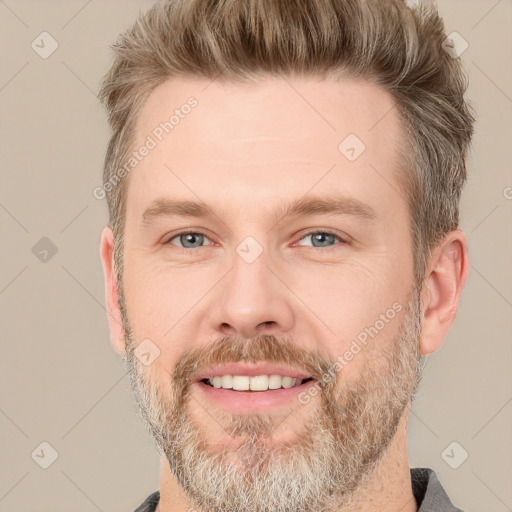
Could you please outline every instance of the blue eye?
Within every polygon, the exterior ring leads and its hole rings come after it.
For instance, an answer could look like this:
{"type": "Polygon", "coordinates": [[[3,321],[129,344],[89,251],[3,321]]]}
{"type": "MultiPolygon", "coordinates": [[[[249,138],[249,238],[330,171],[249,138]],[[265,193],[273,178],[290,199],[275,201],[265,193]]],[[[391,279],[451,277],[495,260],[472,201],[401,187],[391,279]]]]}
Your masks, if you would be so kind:
{"type": "Polygon", "coordinates": [[[175,235],[173,238],[169,239],[167,243],[171,243],[173,245],[187,249],[191,249],[203,246],[204,240],[209,240],[206,236],[200,233],[196,232],[185,232],[175,235]],[[173,240],[179,240],[181,245],[173,243],[173,240]]]}
{"type": "MultiPolygon", "coordinates": [[[[199,232],[189,231],[179,233],[175,234],[172,238],[168,239],[167,244],[170,244],[182,249],[195,249],[209,245],[213,243],[205,244],[205,240],[211,242],[207,236],[199,232]]],[[[348,243],[338,235],[325,231],[315,231],[307,234],[301,238],[299,242],[309,238],[311,239],[311,244],[304,244],[296,243],[299,245],[312,247],[316,249],[320,249],[324,248],[328,250],[337,246],[337,242],[344,243],[348,243]]]]}
{"type": "Polygon", "coordinates": [[[325,247],[329,248],[333,247],[330,242],[334,242],[334,246],[335,244],[336,240],[343,243],[346,242],[342,238],[337,235],[333,233],[322,231],[318,231],[309,233],[302,238],[301,237],[301,241],[311,236],[312,245],[311,246],[315,248],[321,248],[325,247]]]}

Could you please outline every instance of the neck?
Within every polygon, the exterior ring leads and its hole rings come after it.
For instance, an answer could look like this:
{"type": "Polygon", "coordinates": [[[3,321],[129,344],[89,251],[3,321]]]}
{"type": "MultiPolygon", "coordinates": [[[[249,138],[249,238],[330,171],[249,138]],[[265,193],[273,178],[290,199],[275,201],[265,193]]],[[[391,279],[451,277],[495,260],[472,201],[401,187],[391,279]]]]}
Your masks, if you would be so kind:
{"type": "MultiPolygon", "coordinates": [[[[356,491],[353,497],[353,508],[340,508],[332,512],[417,512],[417,505],[412,490],[409,464],[407,454],[407,430],[408,408],[403,415],[394,438],[381,460],[356,491]]],[[[197,509],[180,487],[170,469],[166,458],[162,455],[161,464],[160,489],[160,501],[156,512],[189,512],[191,509],[198,512],[209,512],[197,509]]]]}

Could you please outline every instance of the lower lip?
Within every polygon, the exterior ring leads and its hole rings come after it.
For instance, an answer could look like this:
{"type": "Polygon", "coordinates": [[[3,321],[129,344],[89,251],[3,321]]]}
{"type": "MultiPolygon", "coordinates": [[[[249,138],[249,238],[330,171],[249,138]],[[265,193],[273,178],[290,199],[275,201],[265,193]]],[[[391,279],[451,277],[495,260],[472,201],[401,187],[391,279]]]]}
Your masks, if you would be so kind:
{"type": "Polygon", "coordinates": [[[300,394],[305,392],[316,383],[312,380],[297,386],[286,389],[283,388],[275,390],[261,391],[239,391],[213,387],[200,381],[194,384],[205,397],[208,400],[224,408],[239,412],[256,412],[278,407],[289,405],[294,402],[303,405],[299,398],[300,394]]]}

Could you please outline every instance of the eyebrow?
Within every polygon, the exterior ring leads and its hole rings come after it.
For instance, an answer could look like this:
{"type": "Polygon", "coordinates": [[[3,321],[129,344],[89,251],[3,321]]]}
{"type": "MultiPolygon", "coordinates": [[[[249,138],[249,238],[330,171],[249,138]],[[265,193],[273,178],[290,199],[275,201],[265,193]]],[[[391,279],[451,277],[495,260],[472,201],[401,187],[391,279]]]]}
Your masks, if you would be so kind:
{"type": "MultiPolygon", "coordinates": [[[[357,199],[341,195],[332,196],[327,194],[320,196],[306,196],[285,205],[280,205],[275,213],[273,226],[285,218],[325,214],[330,215],[351,215],[367,221],[374,221],[377,217],[375,210],[368,205],[357,199]]],[[[178,216],[180,217],[199,218],[217,217],[205,203],[187,200],[179,200],[162,197],[155,200],[143,213],[140,224],[141,229],[148,227],[151,223],[159,218],[178,216]]]]}

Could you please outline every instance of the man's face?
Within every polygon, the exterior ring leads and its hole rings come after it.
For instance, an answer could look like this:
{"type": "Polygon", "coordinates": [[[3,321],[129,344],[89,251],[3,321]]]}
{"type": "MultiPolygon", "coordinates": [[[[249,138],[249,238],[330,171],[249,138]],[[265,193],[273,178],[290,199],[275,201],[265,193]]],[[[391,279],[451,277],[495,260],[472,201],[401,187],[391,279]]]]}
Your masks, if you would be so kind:
{"type": "MultiPolygon", "coordinates": [[[[405,195],[398,182],[399,162],[394,145],[402,133],[390,95],[366,82],[268,78],[256,84],[230,84],[192,79],[172,79],[152,91],[138,121],[136,149],[151,139],[157,142],[131,173],[127,195],[123,280],[128,361],[133,385],[143,414],[181,487],[205,510],[278,510],[321,510],[331,498],[345,503],[382,456],[391,441],[417,383],[418,339],[419,333],[418,290],[414,288],[410,220],[405,195]],[[236,375],[236,386],[255,386],[266,379],[247,379],[254,374],[296,376],[307,381],[289,389],[290,379],[283,379],[284,389],[242,391],[211,387],[202,377],[236,375]],[[194,108],[181,110],[180,119],[168,134],[156,129],[193,96],[198,102],[194,108]],[[289,206],[300,200],[303,207],[309,200],[338,203],[337,210],[327,211],[318,204],[289,213],[289,206]],[[160,354],[149,366],[137,358],[137,345],[144,341],[151,354],[160,354]],[[171,202],[196,202],[206,210],[198,217],[199,208],[175,208],[171,202]],[[214,368],[240,362],[239,368],[214,368]]],[[[214,380],[215,385],[229,386],[229,377],[214,380]]]]}

